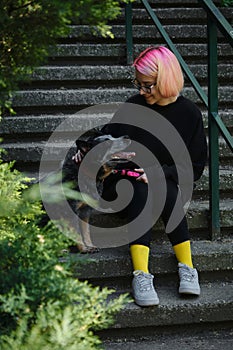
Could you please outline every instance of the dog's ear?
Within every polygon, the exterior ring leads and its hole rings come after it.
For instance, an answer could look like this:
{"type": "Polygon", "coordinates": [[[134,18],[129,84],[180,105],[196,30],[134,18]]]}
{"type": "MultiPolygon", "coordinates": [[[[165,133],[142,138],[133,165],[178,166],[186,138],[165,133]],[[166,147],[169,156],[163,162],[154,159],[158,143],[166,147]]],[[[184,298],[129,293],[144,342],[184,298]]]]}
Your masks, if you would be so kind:
{"type": "Polygon", "coordinates": [[[96,127],[96,128],[91,129],[86,132],[79,137],[80,138],[76,140],[76,143],[77,147],[80,146],[85,144],[85,142],[87,143],[91,143],[96,137],[104,135],[103,134],[103,132],[96,127]]]}
{"type": "Polygon", "coordinates": [[[96,127],[92,129],[91,128],[90,134],[89,136],[93,138],[104,135],[103,130],[102,132],[101,127],[96,127]]]}

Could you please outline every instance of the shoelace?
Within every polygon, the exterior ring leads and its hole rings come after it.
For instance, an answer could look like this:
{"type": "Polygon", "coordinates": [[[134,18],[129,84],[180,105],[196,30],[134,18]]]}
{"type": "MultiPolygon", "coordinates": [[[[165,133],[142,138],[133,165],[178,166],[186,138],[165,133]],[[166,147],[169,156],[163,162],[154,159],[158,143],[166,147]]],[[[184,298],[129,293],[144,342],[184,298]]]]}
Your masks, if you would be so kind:
{"type": "Polygon", "coordinates": [[[181,278],[187,281],[191,282],[195,277],[195,276],[194,272],[187,270],[181,270],[181,278]]]}
{"type": "Polygon", "coordinates": [[[138,279],[140,287],[141,290],[148,291],[152,289],[152,279],[154,279],[150,276],[140,275],[139,274],[138,279]]]}

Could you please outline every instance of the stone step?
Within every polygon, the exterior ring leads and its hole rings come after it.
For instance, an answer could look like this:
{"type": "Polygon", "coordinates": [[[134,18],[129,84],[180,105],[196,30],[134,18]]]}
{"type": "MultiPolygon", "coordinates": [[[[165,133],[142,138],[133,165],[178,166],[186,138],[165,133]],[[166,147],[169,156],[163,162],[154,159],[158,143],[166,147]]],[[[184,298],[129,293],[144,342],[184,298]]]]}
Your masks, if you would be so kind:
{"type": "Polygon", "coordinates": [[[199,324],[199,327],[192,325],[189,327],[180,326],[174,328],[170,327],[165,331],[160,328],[156,329],[152,328],[149,335],[145,334],[144,330],[140,333],[134,331],[132,335],[123,337],[120,339],[116,334],[116,339],[111,339],[111,337],[106,334],[108,338],[103,340],[103,346],[105,350],[183,350],[206,350],[204,349],[218,350],[222,349],[227,350],[232,350],[232,338],[233,334],[230,325],[223,330],[220,324],[216,329],[216,324],[205,325],[205,330],[203,324],[199,324]]]}
{"type": "MultiPolygon", "coordinates": [[[[113,42],[109,44],[107,43],[77,43],[73,44],[58,44],[50,53],[50,58],[49,63],[57,64],[55,63],[60,60],[69,64],[72,59],[72,64],[80,65],[80,60],[83,60],[83,64],[88,64],[88,60],[92,64],[98,64],[99,60],[104,59],[110,61],[111,64],[113,60],[118,60],[125,61],[126,57],[126,44],[121,44],[113,42]]],[[[195,45],[182,43],[184,44],[177,44],[176,46],[183,58],[191,61],[202,61],[206,63],[207,53],[207,44],[195,43],[195,45]]],[[[218,43],[218,54],[219,60],[224,60],[225,64],[233,55],[233,49],[227,44],[218,43]]],[[[150,39],[147,44],[140,44],[134,43],[134,49],[135,57],[142,51],[149,46],[153,46],[155,43],[150,39]]],[[[163,45],[163,43],[159,41],[158,45],[163,45]]]]}
{"type": "MultiPolygon", "coordinates": [[[[200,7],[200,3],[195,0],[166,0],[166,7],[200,7]]],[[[164,0],[149,0],[149,3],[155,5],[156,5],[159,7],[164,6],[164,0]]],[[[220,6],[221,4],[221,0],[215,0],[213,1],[216,6],[220,6]]],[[[139,0],[137,0],[133,3],[140,6],[141,6],[141,1],[139,0]]]]}
{"type": "MultiPolygon", "coordinates": [[[[14,142],[10,142],[2,143],[2,147],[8,152],[4,157],[5,160],[14,159],[17,161],[28,161],[32,160],[35,162],[39,162],[46,146],[46,152],[50,151],[49,152],[51,161],[57,161],[62,160],[63,153],[67,148],[67,152],[74,144],[76,139],[74,134],[68,138],[69,134],[62,133],[63,140],[57,139],[57,142],[47,146],[46,145],[46,141],[33,141],[29,140],[29,142],[22,141],[14,142]],[[30,152],[35,152],[34,157],[30,158],[30,152]]],[[[220,138],[219,147],[220,158],[227,160],[232,158],[232,153],[222,138],[220,138]]]]}
{"type": "Polygon", "coordinates": [[[201,283],[202,295],[198,298],[182,297],[178,296],[177,285],[169,286],[158,286],[157,290],[160,300],[160,305],[148,308],[142,308],[132,303],[128,304],[124,309],[117,314],[114,325],[110,326],[104,333],[104,337],[110,339],[114,339],[114,337],[125,338],[131,334],[135,333],[142,336],[147,336],[147,331],[151,332],[153,327],[154,333],[159,333],[161,326],[169,330],[169,327],[183,327],[188,325],[192,326],[195,332],[196,327],[201,325],[203,330],[211,324],[218,323],[222,323],[223,327],[226,322],[232,322],[233,304],[232,292],[233,288],[232,282],[228,282],[216,281],[217,282],[201,283]]]}
{"type": "MultiPolygon", "coordinates": [[[[109,101],[113,102],[125,102],[127,98],[128,98],[137,92],[134,88],[108,88],[108,89],[99,87],[98,89],[66,89],[61,87],[60,89],[48,89],[22,90],[15,93],[13,99],[13,106],[17,112],[17,108],[33,108],[39,112],[39,107],[59,107],[61,113],[69,107],[71,107],[77,111],[88,106],[98,104],[109,103],[109,101]]],[[[219,106],[224,105],[226,109],[227,104],[231,104],[232,100],[233,86],[219,86],[219,106]]],[[[182,94],[193,101],[200,104],[201,102],[194,90],[190,87],[184,87],[182,94]]],[[[204,91],[207,92],[207,88],[203,87],[204,91]]]]}
{"type": "MultiPolygon", "coordinates": [[[[229,197],[231,195],[233,184],[233,169],[230,165],[228,166],[220,166],[219,175],[219,186],[220,190],[221,198],[229,197]]],[[[209,179],[208,168],[206,167],[202,176],[200,180],[196,184],[195,189],[193,193],[196,199],[204,199],[208,197],[209,185],[209,179]]],[[[28,157],[28,163],[32,163],[32,166],[35,161],[35,157],[38,153],[37,154],[38,148],[30,149],[27,156],[20,160],[15,158],[17,153],[13,153],[11,158],[4,155],[2,158],[7,161],[17,160],[16,161],[16,166],[20,161],[21,165],[28,157]]],[[[26,163],[24,166],[24,173],[31,178],[39,179],[39,160],[38,163],[34,164],[34,167],[27,170],[26,163]]],[[[199,223],[198,228],[201,227],[199,223]]],[[[43,174],[43,176],[47,174],[43,174]]],[[[49,164],[48,167],[49,170],[49,164]]],[[[3,147],[4,149],[4,144],[3,147]]],[[[51,166],[51,161],[50,164],[51,166]]]]}
{"type": "MultiPolygon", "coordinates": [[[[10,161],[15,160],[17,165],[19,162],[22,166],[23,163],[25,167],[25,172],[31,177],[38,178],[39,164],[43,153],[45,142],[40,143],[31,141],[27,143],[17,142],[19,143],[3,143],[2,146],[6,151],[7,153],[2,155],[2,158],[6,161],[10,161]],[[31,168],[28,174],[26,163],[30,164],[34,169],[34,172],[31,168]]],[[[222,143],[222,148],[220,148],[220,159],[221,163],[219,172],[220,180],[220,191],[224,196],[231,192],[233,185],[233,170],[231,165],[232,163],[232,154],[224,143],[222,143]]],[[[197,183],[195,189],[193,193],[204,198],[208,192],[209,188],[209,175],[208,168],[207,165],[201,178],[197,183]]],[[[53,149],[50,151],[55,155],[50,158],[50,167],[48,164],[48,172],[51,165],[56,166],[62,159],[58,158],[59,153],[62,148],[58,145],[54,145],[53,149]]]]}
{"type": "MultiPolygon", "coordinates": [[[[226,192],[230,192],[232,191],[233,183],[233,168],[230,167],[232,166],[220,166],[219,173],[220,186],[220,190],[226,192]]],[[[198,193],[207,192],[209,188],[209,172],[207,167],[206,167],[200,180],[196,183],[195,193],[198,193]]]]}
{"type": "MultiPolygon", "coordinates": [[[[0,129],[0,135],[9,135],[26,134],[32,134],[32,138],[34,138],[36,134],[40,133],[46,134],[50,134],[57,128],[62,124],[68,125],[66,131],[73,133],[74,130],[79,131],[83,131],[88,130],[94,127],[95,123],[98,122],[98,125],[107,124],[111,119],[114,113],[105,113],[103,105],[102,111],[98,112],[98,109],[92,111],[92,112],[87,109],[85,114],[85,111],[81,111],[78,113],[69,115],[69,114],[64,115],[64,114],[51,115],[47,114],[41,115],[25,115],[23,116],[17,115],[5,117],[1,120],[0,129]]],[[[228,120],[228,113],[226,113],[226,120],[228,120]]],[[[111,108],[111,104],[109,104],[109,109],[111,108]]],[[[64,132],[65,125],[63,129],[64,132]]]]}
{"type": "MultiPolygon", "coordinates": [[[[167,7],[174,6],[179,6],[177,7],[186,6],[190,6],[194,7],[195,5],[198,6],[197,1],[193,0],[183,0],[185,1],[179,0],[167,0],[166,3],[167,7]]],[[[164,5],[164,1],[162,0],[150,0],[149,2],[150,4],[154,4],[159,6],[164,5]]],[[[141,5],[141,1],[140,0],[136,0],[134,4],[141,5]]],[[[219,1],[214,1],[216,4],[216,2],[219,3],[219,1]]]]}
{"type": "MultiPolygon", "coordinates": [[[[113,244],[117,245],[122,244],[123,239],[127,239],[126,222],[122,220],[116,215],[110,216],[107,214],[99,215],[94,213],[90,223],[95,227],[92,239],[97,246],[105,247],[113,244]],[[103,227],[105,228],[111,227],[114,234],[107,236],[103,233],[107,230],[103,231],[103,227]]],[[[209,201],[206,197],[208,197],[208,193],[192,200],[189,207],[186,215],[190,232],[193,239],[198,240],[205,239],[209,239],[209,222],[210,218],[209,201]]],[[[232,195],[228,194],[229,198],[221,198],[219,203],[220,211],[220,224],[222,230],[220,236],[225,238],[231,236],[233,232],[233,202],[232,195]]],[[[164,239],[164,226],[160,218],[153,227],[153,240],[158,242],[164,239]]],[[[198,190],[194,193],[197,194],[198,190]]]]}
{"type": "MultiPolygon", "coordinates": [[[[60,56],[67,57],[71,56],[76,57],[80,56],[84,57],[93,56],[96,58],[104,56],[116,57],[120,56],[125,55],[125,44],[117,43],[114,42],[110,44],[106,43],[80,43],[78,42],[74,44],[57,44],[53,51],[51,48],[50,55],[51,57],[60,56]]],[[[191,57],[200,58],[200,56],[207,56],[207,43],[195,43],[195,45],[184,43],[181,44],[177,43],[176,47],[182,56],[187,57],[191,57]]],[[[225,57],[233,54],[233,50],[228,43],[218,43],[218,53],[220,57],[225,57]]],[[[134,46],[135,53],[138,54],[149,46],[154,44],[154,42],[150,40],[149,44],[139,44],[135,43],[134,46]]],[[[162,40],[158,45],[163,45],[162,40]]]]}
{"type": "Polygon", "coordinates": [[[200,298],[180,298],[177,292],[176,286],[168,288],[167,286],[158,288],[157,289],[158,294],[161,301],[159,306],[150,309],[150,313],[145,307],[144,309],[132,303],[125,307],[117,316],[116,322],[113,327],[116,329],[123,328],[140,327],[177,325],[199,323],[204,323],[216,321],[232,321],[233,305],[233,282],[212,282],[212,283],[201,284],[202,292],[200,298]]]}
{"type": "MultiPolygon", "coordinates": [[[[18,134],[21,140],[20,134],[22,134],[29,139],[31,134],[33,140],[35,140],[36,134],[45,134],[44,139],[63,123],[66,123],[67,127],[66,131],[79,131],[77,132],[88,130],[94,127],[95,123],[99,125],[106,124],[111,120],[113,113],[108,113],[103,110],[108,107],[106,104],[100,111],[94,109],[93,111],[87,110],[83,110],[75,114],[63,114],[51,115],[47,114],[41,115],[17,115],[4,117],[1,121],[0,128],[0,135],[5,138],[12,138],[16,139],[18,134]]],[[[219,110],[219,114],[225,125],[229,128],[233,128],[232,110],[219,110]]],[[[205,129],[208,129],[208,119],[206,110],[202,110],[203,120],[205,129]]],[[[111,108],[111,104],[109,104],[109,110],[111,108]]],[[[64,132],[65,125],[63,129],[64,132]]]]}
{"type": "MultiPolygon", "coordinates": [[[[176,23],[178,16],[181,24],[183,25],[188,23],[191,24],[206,24],[206,14],[204,10],[200,8],[176,8],[168,7],[170,8],[156,8],[156,6],[150,5],[154,10],[155,15],[157,16],[163,25],[168,24],[172,24],[176,23]]],[[[133,25],[142,24],[148,24],[148,19],[150,22],[151,18],[147,12],[146,9],[142,8],[138,9],[133,7],[133,13],[132,11],[133,19],[133,25]]],[[[117,20],[118,24],[121,20],[124,24],[125,16],[124,18],[124,11],[122,15],[117,20]]],[[[229,13],[230,15],[230,10],[226,12],[229,13]]]]}
{"type": "MultiPolygon", "coordinates": [[[[206,25],[181,24],[179,25],[164,25],[165,30],[174,42],[187,42],[196,43],[205,42],[207,37],[206,31],[207,27],[206,25]]],[[[85,41],[92,40],[104,42],[105,41],[109,41],[109,39],[103,39],[100,33],[93,36],[93,32],[88,25],[70,25],[70,32],[68,37],[64,38],[66,41],[71,40],[85,41]]],[[[149,25],[137,25],[133,26],[133,37],[135,41],[140,40],[147,40],[153,38],[156,44],[156,40],[161,39],[160,33],[157,30],[155,26],[151,24],[149,25]]],[[[113,25],[111,30],[114,36],[114,40],[120,40],[125,42],[125,25],[113,25]]],[[[221,42],[225,42],[225,40],[220,32],[218,35],[221,42]]]]}
{"type": "MultiPolygon", "coordinates": [[[[155,3],[150,5],[163,25],[169,23],[173,24],[177,21],[177,17],[179,17],[179,21],[183,24],[201,24],[206,23],[207,16],[205,11],[200,7],[199,8],[195,7],[186,7],[184,4],[182,8],[172,7],[158,7],[158,4],[155,3]]],[[[142,23],[146,24],[150,17],[147,12],[145,8],[136,8],[135,4],[133,4],[133,24],[142,23]]],[[[222,7],[220,10],[224,17],[230,19],[232,16],[232,12],[231,8],[222,7]]],[[[117,18],[114,22],[121,22],[125,23],[125,19],[124,10],[122,10],[122,15],[117,18]]]]}
{"type": "MultiPolygon", "coordinates": [[[[82,280],[86,279],[96,285],[108,286],[122,292],[123,289],[130,289],[131,285],[132,271],[132,265],[128,245],[118,247],[101,249],[100,252],[90,255],[70,254],[74,267],[74,276],[82,280]]],[[[200,276],[200,281],[205,282],[218,279],[222,280],[227,279],[232,276],[233,270],[233,259],[232,255],[233,243],[232,238],[220,241],[212,241],[206,240],[196,241],[192,240],[192,253],[194,265],[198,269],[200,276]]],[[[155,284],[168,284],[169,280],[174,284],[174,280],[177,280],[177,262],[171,244],[166,239],[166,235],[164,232],[164,242],[152,242],[150,254],[150,262],[149,264],[150,272],[155,275],[155,284]]],[[[231,297],[233,298],[233,289],[231,297]]],[[[61,259],[68,259],[66,257],[61,259]]]]}
{"type": "MultiPolygon", "coordinates": [[[[78,86],[80,86],[80,80],[82,85],[87,86],[91,84],[92,86],[104,85],[116,84],[121,85],[126,81],[129,86],[134,76],[134,68],[132,67],[120,65],[110,65],[112,66],[104,65],[92,66],[88,65],[76,66],[68,65],[70,66],[46,66],[38,68],[36,70],[30,78],[29,85],[33,82],[35,86],[40,82],[44,88],[50,84],[54,86],[56,82],[61,86],[66,86],[76,80],[78,86]]],[[[232,81],[233,76],[232,65],[230,64],[218,64],[218,77],[219,81],[232,81]]],[[[197,79],[203,81],[203,80],[207,82],[207,78],[208,74],[207,69],[208,69],[207,65],[196,64],[188,66],[197,79]]]]}

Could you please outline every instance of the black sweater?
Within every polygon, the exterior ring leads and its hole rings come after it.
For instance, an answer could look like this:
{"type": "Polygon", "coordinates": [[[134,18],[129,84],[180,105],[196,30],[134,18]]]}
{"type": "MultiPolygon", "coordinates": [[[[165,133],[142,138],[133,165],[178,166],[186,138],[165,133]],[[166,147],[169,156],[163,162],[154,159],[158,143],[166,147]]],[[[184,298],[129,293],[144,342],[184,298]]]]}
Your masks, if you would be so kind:
{"type": "MultiPolygon", "coordinates": [[[[173,125],[180,135],[184,142],[190,155],[191,160],[193,167],[194,181],[198,180],[202,175],[207,159],[207,145],[201,112],[193,102],[183,96],[179,96],[175,102],[162,106],[155,104],[151,105],[147,104],[145,98],[139,94],[137,94],[129,98],[126,102],[143,106],[152,109],[164,117],[173,125]]],[[[178,182],[176,167],[173,158],[161,141],[149,132],[137,127],[133,126],[132,113],[123,115],[122,119],[122,110],[124,110],[124,104],[115,114],[110,124],[107,124],[102,130],[106,133],[108,133],[115,137],[127,135],[132,139],[142,144],[147,148],[155,155],[162,167],[165,174],[166,178],[171,177],[174,181],[178,182]],[[119,125],[119,114],[122,125],[119,125]]],[[[154,165],[152,164],[148,164],[148,168],[154,165]]],[[[147,165],[144,168],[146,172],[147,165]]],[[[156,112],[153,117],[156,117],[156,112]]]]}

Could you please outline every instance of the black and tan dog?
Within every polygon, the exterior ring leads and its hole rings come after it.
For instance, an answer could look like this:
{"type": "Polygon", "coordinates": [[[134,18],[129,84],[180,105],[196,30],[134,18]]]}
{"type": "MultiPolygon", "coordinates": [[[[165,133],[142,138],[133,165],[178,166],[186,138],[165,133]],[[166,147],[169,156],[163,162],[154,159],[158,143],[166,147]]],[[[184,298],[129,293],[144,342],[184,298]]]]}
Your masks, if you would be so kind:
{"type": "MultiPolygon", "coordinates": [[[[72,182],[74,190],[80,192],[79,182],[80,176],[84,180],[82,186],[82,192],[86,185],[87,187],[87,192],[93,198],[92,194],[97,193],[101,196],[104,180],[111,174],[112,174],[116,166],[120,163],[128,162],[135,156],[135,152],[130,152],[124,151],[131,143],[130,139],[126,136],[115,138],[110,135],[105,135],[100,132],[95,131],[91,136],[81,138],[76,141],[76,150],[74,155],[68,154],[62,166],[63,178],[63,183],[72,182]],[[83,165],[82,161],[89,152],[88,166],[83,165]],[[96,187],[93,191],[90,187],[94,185],[96,187]],[[95,169],[98,169],[97,174],[95,169]]],[[[98,251],[98,250],[93,244],[91,239],[89,221],[93,210],[94,209],[85,202],[80,199],[78,200],[68,200],[69,203],[72,209],[79,218],[79,225],[75,229],[80,236],[76,246],[81,253],[92,253],[98,251]]]]}

